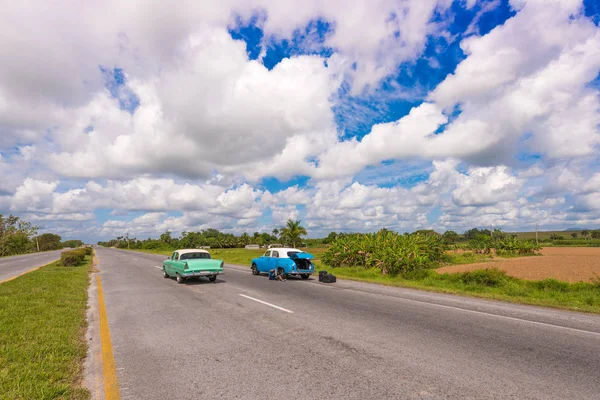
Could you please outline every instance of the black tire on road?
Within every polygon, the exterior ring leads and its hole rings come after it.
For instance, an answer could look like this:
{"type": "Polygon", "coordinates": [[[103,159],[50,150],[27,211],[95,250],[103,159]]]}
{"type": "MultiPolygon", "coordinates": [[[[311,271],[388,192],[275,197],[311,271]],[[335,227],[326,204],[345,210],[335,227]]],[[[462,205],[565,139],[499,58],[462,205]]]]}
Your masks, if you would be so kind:
{"type": "Polygon", "coordinates": [[[252,269],[252,274],[255,275],[259,275],[259,272],[256,265],[254,264],[252,264],[251,271],[252,269]]]}
{"type": "Polygon", "coordinates": [[[170,278],[170,277],[167,273],[165,269],[163,267],[163,277],[166,278],[170,278]]]}
{"type": "Polygon", "coordinates": [[[209,281],[214,282],[216,281],[217,277],[216,275],[212,275],[214,276],[209,276],[209,281]]]}
{"type": "Polygon", "coordinates": [[[304,280],[308,279],[310,275],[308,274],[301,274],[301,278],[304,280]]]}
{"type": "Polygon", "coordinates": [[[180,284],[184,283],[185,279],[186,278],[184,278],[179,274],[177,274],[176,277],[177,283],[180,284]]]}

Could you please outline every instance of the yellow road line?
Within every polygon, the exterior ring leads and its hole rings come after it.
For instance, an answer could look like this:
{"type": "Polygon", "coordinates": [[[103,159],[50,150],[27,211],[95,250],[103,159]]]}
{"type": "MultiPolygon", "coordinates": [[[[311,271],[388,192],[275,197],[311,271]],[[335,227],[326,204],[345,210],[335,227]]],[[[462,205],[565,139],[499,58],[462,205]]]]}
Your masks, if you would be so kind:
{"type": "Polygon", "coordinates": [[[102,349],[103,372],[105,396],[106,400],[119,400],[120,396],[119,389],[111,340],[106,309],[100,276],[96,276],[97,280],[99,310],[100,318],[100,330],[102,349]]]}
{"type": "Polygon", "coordinates": [[[35,267],[22,273],[7,279],[0,281],[0,284],[11,281],[17,278],[34,271],[54,263],[55,262],[59,260],[57,259],[58,260],[54,260],[44,265],[35,267]]]}

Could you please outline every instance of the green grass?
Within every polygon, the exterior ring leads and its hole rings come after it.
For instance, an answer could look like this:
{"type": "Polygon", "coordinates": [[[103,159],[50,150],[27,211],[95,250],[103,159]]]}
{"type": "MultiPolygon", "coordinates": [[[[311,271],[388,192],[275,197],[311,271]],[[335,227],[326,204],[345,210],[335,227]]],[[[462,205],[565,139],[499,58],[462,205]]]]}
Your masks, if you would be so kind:
{"type": "Polygon", "coordinates": [[[458,265],[476,263],[483,262],[494,261],[494,256],[487,254],[477,254],[470,251],[468,251],[461,253],[447,252],[444,260],[446,264],[453,265],[458,265]]]}
{"type": "Polygon", "coordinates": [[[595,283],[572,283],[563,282],[553,279],[547,279],[540,281],[530,281],[509,277],[502,271],[496,269],[471,271],[471,272],[448,274],[439,274],[432,270],[420,270],[405,278],[399,277],[383,276],[378,270],[349,267],[342,268],[323,268],[341,278],[387,285],[412,288],[429,291],[447,293],[499,300],[510,302],[594,313],[600,313],[600,281],[595,283]]]}
{"type": "Polygon", "coordinates": [[[87,346],[84,336],[86,325],[87,291],[89,284],[89,274],[91,267],[91,257],[87,256],[85,263],[77,267],[63,267],[57,262],[30,273],[11,281],[0,284],[0,399],[90,399],[90,392],[81,386],[82,370],[82,362],[86,355],[87,346]]]}

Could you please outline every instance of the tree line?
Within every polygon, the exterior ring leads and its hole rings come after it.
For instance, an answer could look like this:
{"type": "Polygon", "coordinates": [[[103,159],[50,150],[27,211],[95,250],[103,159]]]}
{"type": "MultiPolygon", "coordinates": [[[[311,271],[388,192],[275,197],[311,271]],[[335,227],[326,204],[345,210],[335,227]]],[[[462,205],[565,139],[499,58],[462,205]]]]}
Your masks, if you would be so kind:
{"type": "Polygon", "coordinates": [[[82,240],[73,240],[63,241],[60,235],[52,233],[46,233],[38,235],[39,227],[16,216],[10,215],[6,217],[0,214],[0,256],[8,256],[34,252],[41,251],[57,250],[66,247],[78,247],[83,245],[82,240]]]}
{"type": "Polygon", "coordinates": [[[172,232],[168,230],[161,234],[158,239],[149,238],[144,240],[140,240],[126,236],[120,236],[108,241],[98,241],[99,245],[107,247],[156,250],[169,250],[175,248],[195,248],[207,246],[213,248],[240,248],[251,244],[262,245],[275,244],[295,246],[322,244],[322,239],[302,239],[308,233],[299,220],[290,220],[281,228],[275,228],[270,232],[255,232],[251,235],[245,232],[238,236],[211,228],[195,232],[182,232],[180,237],[173,237],[172,232]]]}

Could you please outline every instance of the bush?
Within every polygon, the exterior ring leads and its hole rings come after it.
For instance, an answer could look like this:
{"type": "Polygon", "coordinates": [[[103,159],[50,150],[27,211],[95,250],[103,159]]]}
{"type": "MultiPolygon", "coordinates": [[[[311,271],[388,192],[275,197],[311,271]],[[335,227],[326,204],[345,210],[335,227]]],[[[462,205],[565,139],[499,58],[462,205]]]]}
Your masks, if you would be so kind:
{"type": "Polygon", "coordinates": [[[91,254],[91,248],[82,248],[64,252],[61,255],[61,264],[64,266],[76,266],[85,260],[85,256],[91,254]],[[89,254],[88,252],[89,249],[89,254]]]}
{"type": "Polygon", "coordinates": [[[491,268],[489,269],[484,269],[461,273],[453,274],[455,279],[465,284],[485,286],[492,287],[496,287],[500,286],[509,279],[505,272],[497,268],[491,268]]]}
{"type": "Polygon", "coordinates": [[[565,282],[550,278],[542,280],[530,282],[532,286],[539,290],[550,291],[566,292],[570,290],[571,285],[567,282],[565,282]]]}
{"type": "Polygon", "coordinates": [[[387,230],[382,230],[377,233],[340,235],[332,242],[330,248],[323,254],[322,259],[325,265],[332,267],[361,267],[367,269],[376,268],[384,274],[394,275],[403,274],[419,269],[437,266],[442,262],[446,248],[440,235],[435,235],[416,233],[403,235],[387,230]]]}

